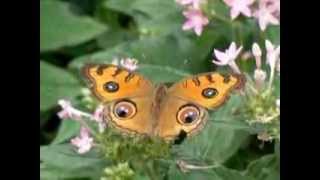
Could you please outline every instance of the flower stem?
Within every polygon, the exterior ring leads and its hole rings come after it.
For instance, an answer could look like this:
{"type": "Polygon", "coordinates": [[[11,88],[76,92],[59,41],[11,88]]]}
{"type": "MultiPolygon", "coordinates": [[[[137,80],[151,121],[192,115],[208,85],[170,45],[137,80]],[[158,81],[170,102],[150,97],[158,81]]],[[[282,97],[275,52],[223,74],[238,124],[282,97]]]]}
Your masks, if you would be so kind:
{"type": "Polygon", "coordinates": [[[209,169],[216,168],[222,166],[219,164],[210,165],[204,166],[200,166],[186,163],[186,162],[182,160],[178,160],[177,163],[181,170],[183,171],[194,170],[198,170],[209,169]]]}
{"type": "Polygon", "coordinates": [[[94,136],[98,135],[97,134],[84,120],[80,118],[79,120],[78,118],[78,120],[81,125],[82,126],[89,130],[90,134],[92,134],[94,136]]]}
{"type": "Polygon", "coordinates": [[[269,80],[268,87],[268,91],[271,92],[272,85],[274,78],[275,71],[275,67],[273,67],[272,66],[269,80]]]}

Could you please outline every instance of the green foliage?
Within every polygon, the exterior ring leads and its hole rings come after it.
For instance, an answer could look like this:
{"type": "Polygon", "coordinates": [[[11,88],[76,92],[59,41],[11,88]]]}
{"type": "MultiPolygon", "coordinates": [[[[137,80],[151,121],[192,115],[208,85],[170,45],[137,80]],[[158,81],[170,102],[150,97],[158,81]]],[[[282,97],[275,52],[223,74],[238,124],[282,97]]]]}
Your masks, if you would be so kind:
{"type": "Polygon", "coordinates": [[[156,138],[152,138],[144,136],[132,136],[134,137],[124,135],[111,129],[106,130],[102,135],[98,135],[97,140],[101,146],[102,152],[106,158],[111,160],[114,162],[125,162],[127,161],[137,163],[137,164],[146,162],[146,161],[155,159],[160,158],[166,158],[169,156],[170,148],[169,144],[160,139],[156,138]]]}
{"type": "MultiPolygon", "coordinates": [[[[272,152],[265,153],[264,148],[259,149],[257,143],[252,145],[253,138],[249,138],[251,134],[255,135],[261,131],[261,127],[252,126],[245,122],[247,117],[243,111],[244,108],[259,111],[258,107],[267,105],[274,102],[280,95],[280,79],[276,74],[273,97],[265,99],[261,96],[260,100],[256,98],[248,108],[241,96],[233,95],[225,105],[211,113],[208,123],[198,136],[186,139],[181,145],[170,145],[158,139],[135,136],[124,136],[109,128],[103,134],[96,137],[95,142],[103,143],[86,154],[79,155],[69,143],[71,138],[78,135],[80,127],[79,123],[71,120],[64,120],[59,123],[55,115],[59,111],[57,103],[59,99],[69,99],[75,107],[91,112],[95,109],[98,102],[89,95],[82,92],[85,86],[80,75],[80,68],[86,63],[111,63],[114,59],[129,58],[139,59],[139,72],[155,83],[171,83],[193,74],[226,69],[215,66],[211,63],[213,48],[223,50],[233,41],[244,47],[243,51],[250,51],[253,42],[258,42],[263,48],[265,39],[270,39],[275,45],[280,43],[280,26],[269,26],[265,32],[260,32],[256,20],[240,17],[232,22],[229,16],[229,9],[221,0],[208,0],[208,4],[204,9],[210,19],[210,23],[199,37],[190,31],[182,31],[182,25],[185,19],[182,14],[183,9],[173,0],[98,0],[94,1],[78,0],[40,0],[40,31],[40,117],[41,121],[40,134],[51,134],[43,137],[49,144],[40,144],[40,178],[45,180],[62,179],[98,179],[102,177],[106,179],[177,179],[258,180],[279,179],[280,140],[274,142],[272,152]],[[177,164],[177,160],[183,160],[192,165],[207,166],[216,165],[215,167],[202,169],[190,169],[186,172],[182,171],[177,164]],[[47,131],[47,126],[54,130],[47,131]]],[[[247,62],[239,59],[238,64],[242,70],[252,74],[254,69],[254,63],[251,57],[247,62]]]]}
{"type": "Polygon", "coordinates": [[[96,151],[92,151],[85,155],[79,156],[69,144],[61,144],[57,145],[53,145],[45,146],[40,147],[40,168],[41,172],[40,175],[41,179],[59,179],[78,178],[82,178],[99,179],[102,173],[101,169],[105,167],[109,163],[99,156],[96,151]]]}
{"type": "Polygon", "coordinates": [[[70,46],[78,44],[89,40],[105,31],[106,27],[100,23],[99,23],[88,17],[77,15],[68,4],[60,1],[42,0],[40,3],[40,26],[40,50],[42,51],[55,50],[65,46],[70,46]]]}
{"type": "Polygon", "coordinates": [[[212,114],[210,119],[205,128],[199,135],[191,138],[186,141],[181,145],[177,147],[178,156],[189,159],[195,159],[209,162],[214,163],[222,164],[238,150],[245,141],[249,134],[248,132],[243,129],[231,126],[231,122],[236,122],[240,120],[229,111],[235,111],[236,109],[232,110],[232,107],[241,107],[241,100],[239,97],[233,96],[226,105],[212,114]],[[220,124],[229,124],[229,126],[222,126],[222,128],[220,124]],[[215,121],[219,121],[220,125],[216,125],[215,121]]]}
{"type": "Polygon", "coordinates": [[[101,180],[128,180],[132,179],[134,175],[134,171],[130,169],[128,163],[121,163],[117,165],[117,166],[109,168],[109,167],[104,170],[104,177],[101,178],[101,180]]]}
{"type": "Polygon", "coordinates": [[[68,120],[64,120],[60,126],[60,127],[55,138],[52,142],[51,144],[57,144],[64,143],[71,138],[75,136],[79,133],[80,129],[80,124],[77,122],[70,119],[66,119],[68,120]]]}
{"type": "Polygon", "coordinates": [[[254,180],[254,179],[248,176],[243,175],[243,173],[241,172],[230,169],[223,167],[219,167],[211,169],[203,170],[197,170],[191,171],[184,173],[179,169],[175,166],[172,166],[169,172],[169,180],[192,180],[196,179],[207,180],[213,180],[211,179],[218,180],[254,180]]]}
{"type": "Polygon", "coordinates": [[[72,101],[76,99],[76,96],[80,94],[80,89],[81,87],[79,82],[76,77],[61,68],[55,66],[43,61],[40,61],[40,111],[46,111],[55,106],[57,106],[57,101],[62,98],[66,98],[72,101]]]}
{"type": "Polygon", "coordinates": [[[245,173],[247,175],[252,177],[256,179],[263,180],[280,180],[280,176],[279,175],[280,171],[280,167],[276,156],[274,155],[266,155],[257,160],[251,162],[248,167],[245,173]]]}

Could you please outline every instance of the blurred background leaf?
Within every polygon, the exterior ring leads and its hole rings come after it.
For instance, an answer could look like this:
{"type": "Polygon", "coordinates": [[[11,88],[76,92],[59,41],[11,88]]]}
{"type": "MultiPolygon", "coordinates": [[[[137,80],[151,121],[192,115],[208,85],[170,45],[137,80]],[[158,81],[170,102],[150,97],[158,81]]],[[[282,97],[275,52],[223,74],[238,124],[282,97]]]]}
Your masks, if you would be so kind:
{"type": "Polygon", "coordinates": [[[223,167],[223,166],[215,168],[204,170],[192,170],[188,172],[184,173],[179,169],[175,166],[172,166],[169,171],[168,179],[171,180],[192,180],[196,179],[207,180],[254,180],[253,178],[243,175],[243,173],[239,171],[237,171],[223,167]]]}
{"type": "Polygon", "coordinates": [[[270,155],[268,155],[264,156],[257,160],[251,162],[248,167],[245,173],[246,175],[254,178],[258,180],[280,180],[280,168],[276,155],[272,154],[270,155]]]}
{"type": "Polygon", "coordinates": [[[81,178],[100,179],[101,174],[104,167],[106,167],[108,163],[103,160],[103,158],[97,155],[97,152],[91,151],[85,155],[79,156],[71,146],[70,144],[62,144],[58,145],[54,145],[44,146],[40,147],[40,175],[41,179],[62,179],[81,178]]]}
{"type": "Polygon", "coordinates": [[[106,26],[98,22],[91,18],[86,16],[82,16],[78,15],[71,11],[70,7],[67,3],[58,1],[46,0],[42,0],[40,3],[40,51],[44,51],[55,50],[65,46],[72,46],[89,40],[102,33],[106,30],[106,26]]]}
{"type": "Polygon", "coordinates": [[[180,33],[169,35],[171,36],[145,38],[140,40],[125,42],[106,50],[74,59],[69,66],[72,69],[78,69],[88,62],[95,63],[106,63],[111,62],[111,59],[123,57],[130,57],[138,59],[141,64],[151,64],[177,67],[191,73],[196,73],[210,70],[212,66],[206,58],[210,53],[211,49],[211,44],[217,39],[217,34],[213,31],[208,31],[201,36],[202,37],[196,39],[180,33]]]}
{"type": "Polygon", "coordinates": [[[75,100],[76,96],[80,94],[81,87],[79,82],[76,77],[69,73],[63,69],[54,66],[46,62],[42,61],[40,61],[40,111],[46,111],[55,106],[57,106],[58,99],[65,98],[71,100],[75,100]]]}

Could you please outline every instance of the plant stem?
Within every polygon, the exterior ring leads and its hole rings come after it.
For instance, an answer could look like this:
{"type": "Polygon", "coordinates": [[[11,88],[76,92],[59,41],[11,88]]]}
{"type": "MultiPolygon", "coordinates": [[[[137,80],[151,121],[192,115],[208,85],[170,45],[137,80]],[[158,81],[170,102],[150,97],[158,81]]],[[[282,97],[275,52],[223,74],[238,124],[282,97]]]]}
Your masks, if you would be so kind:
{"type": "Polygon", "coordinates": [[[271,72],[268,85],[268,91],[271,92],[272,85],[274,78],[275,71],[275,67],[271,67],[271,72]]]}
{"type": "Polygon", "coordinates": [[[147,164],[147,168],[146,169],[149,176],[150,180],[157,180],[157,177],[154,171],[154,162],[152,161],[148,163],[147,164]]]}

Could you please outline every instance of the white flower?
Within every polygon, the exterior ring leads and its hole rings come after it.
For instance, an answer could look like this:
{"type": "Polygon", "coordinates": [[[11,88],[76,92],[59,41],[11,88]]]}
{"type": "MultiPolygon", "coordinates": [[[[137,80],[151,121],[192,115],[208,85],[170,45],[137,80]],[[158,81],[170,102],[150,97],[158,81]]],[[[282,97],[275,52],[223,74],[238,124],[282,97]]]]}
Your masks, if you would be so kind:
{"type": "Polygon", "coordinates": [[[279,62],[280,56],[280,44],[278,47],[274,47],[274,45],[268,40],[266,40],[265,43],[266,48],[267,52],[267,61],[266,61],[268,65],[269,65],[272,70],[274,69],[277,63],[278,60],[279,62]]]}
{"type": "Polygon", "coordinates": [[[93,137],[92,139],[89,135],[89,130],[87,128],[81,127],[80,134],[81,135],[72,139],[71,140],[71,144],[77,148],[78,148],[77,151],[79,154],[83,154],[87,152],[92,148],[93,144],[93,137]]]}
{"type": "Polygon", "coordinates": [[[103,105],[99,105],[96,109],[93,115],[93,120],[94,120],[98,123],[99,127],[99,132],[102,133],[103,133],[106,127],[106,124],[103,119],[103,113],[104,107],[103,105]]]}
{"type": "Polygon", "coordinates": [[[71,102],[63,99],[60,99],[58,102],[58,103],[62,108],[62,109],[57,115],[62,119],[66,119],[68,118],[78,120],[82,118],[83,117],[91,118],[91,115],[87,113],[86,113],[74,108],[71,104],[71,102]]]}
{"type": "Polygon", "coordinates": [[[255,58],[256,62],[256,66],[259,70],[261,67],[261,59],[262,53],[260,48],[258,44],[256,43],[255,42],[252,46],[252,52],[255,58]]]}
{"type": "Polygon", "coordinates": [[[252,15],[252,13],[250,7],[254,2],[254,0],[224,0],[225,4],[226,3],[230,8],[231,6],[230,15],[232,19],[232,20],[239,16],[241,14],[245,15],[243,16],[251,17],[252,15]]]}
{"type": "Polygon", "coordinates": [[[252,46],[252,52],[254,56],[261,56],[262,54],[260,47],[257,43],[254,43],[252,46]]]}
{"type": "Polygon", "coordinates": [[[280,23],[280,0],[260,0],[259,3],[259,8],[254,12],[254,16],[258,21],[259,26],[262,31],[265,31],[268,25],[270,24],[275,25],[279,25],[280,23]]]}
{"type": "Polygon", "coordinates": [[[240,70],[236,64],[235,61],[237,57],[241,51],[242,50],[242,46],[237,49],[235,42],[232,42],[229,47],[229,48],[224,51],[226,52],[222,52],[218,50],[214,49],[214,53],[216,57],[219,61],[213,60],[211,61],[215,64],[221,66],[229,65],[233,71],[240,74],[241,73],[240,70]]]}
{"type": "Polygon", "coordinates": [[[183,14],[186,18],[186,20],[183,25],[182,28],[184,30],[188,30],[193,29],[193,30],[196,34],[196,35],[200,36],[202,33],[204,26],[208,25],[209,23],[209,19],[205,16],[201,10],[192,8],[183,12],[183,14]]]}
{"type": "Polygon", "coordinates": [[[255,82],[258,88],[262,88],[261,87],[265,81],[265,80],[267,76],[266,72],[261,69],[256,69],[254,72],[254,76],[255,82]]]}
{"type": "Polygon", "coordinates": [[[126,59],[121,59],[120,62],[120,66],[121,66],[126,69],[130,71],[135,71],[138,67],[138,60],[137,60],[133,58],[124,58],[126,59]]]}

